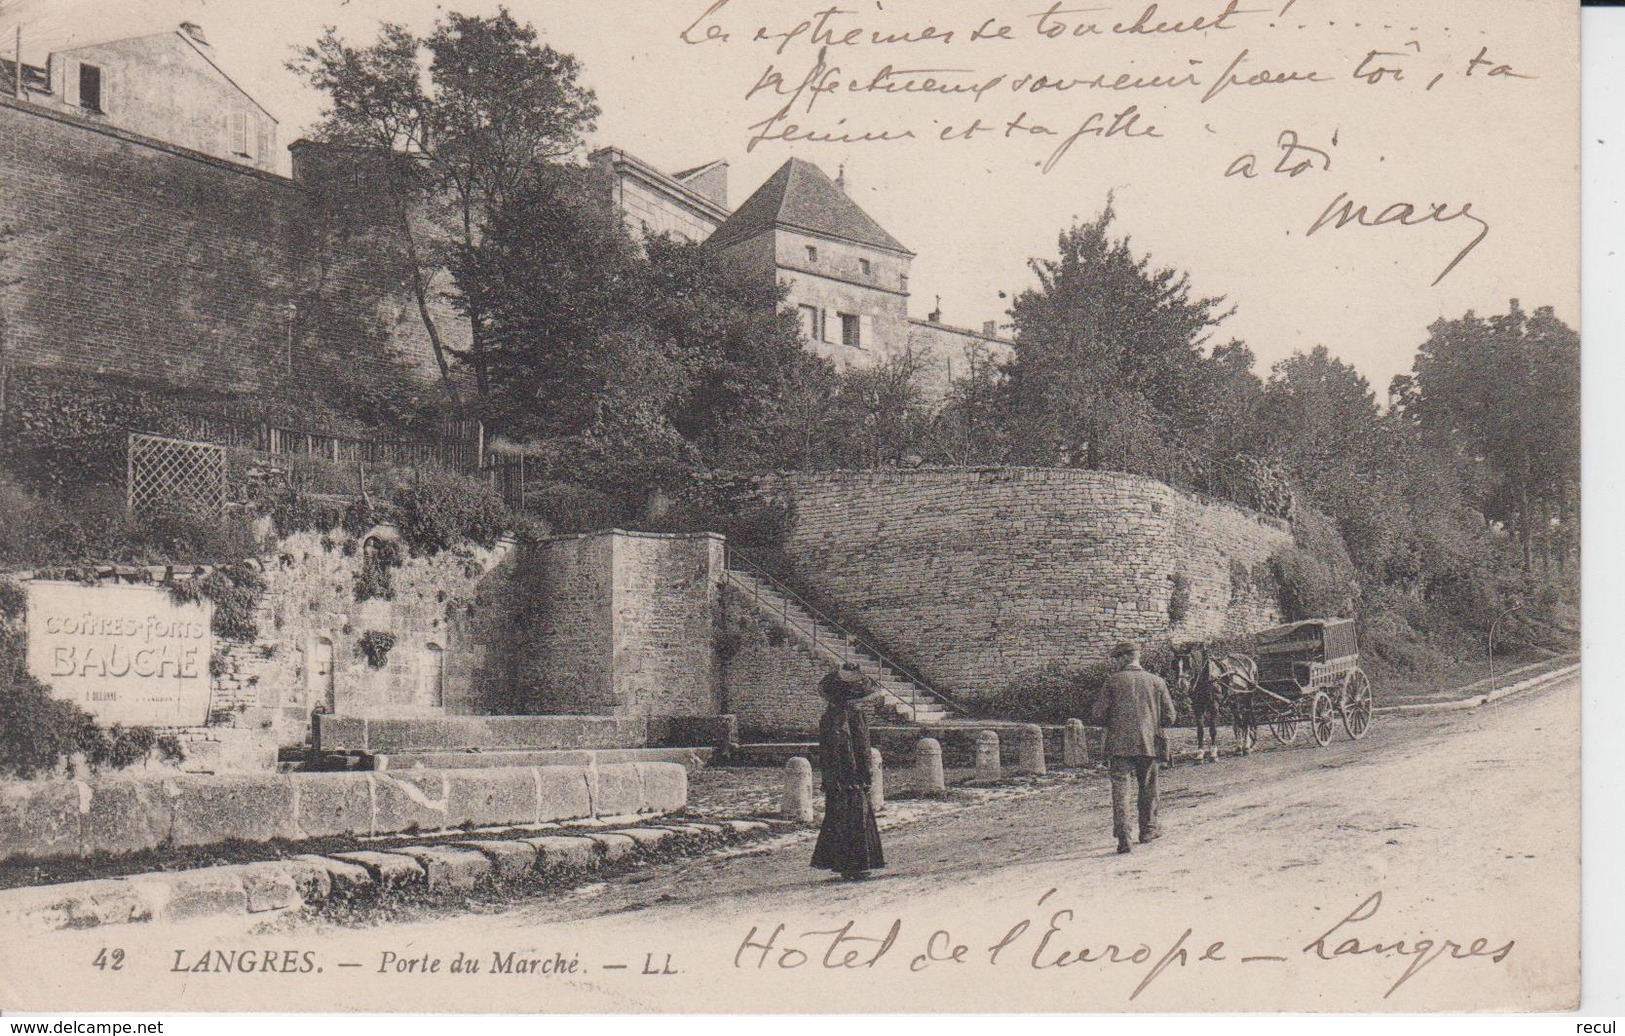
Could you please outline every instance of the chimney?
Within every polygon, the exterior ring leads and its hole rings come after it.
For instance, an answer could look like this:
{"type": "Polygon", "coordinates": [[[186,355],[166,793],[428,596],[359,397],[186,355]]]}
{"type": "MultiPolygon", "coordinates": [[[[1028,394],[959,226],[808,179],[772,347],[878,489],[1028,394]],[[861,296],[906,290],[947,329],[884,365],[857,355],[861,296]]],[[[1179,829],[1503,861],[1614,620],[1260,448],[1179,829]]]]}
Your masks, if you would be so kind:
{"type": "Polygon", "coordinates": [[[928,314],[928,321],[935,324],[940,324],[942,320],[942,313],[940,296],[935,296],[935,303],[936,307],[932,312],[928,314]]]}
{"type": "Polygon", "coordinates": [[[179,29],[194,41],[199,44],[206,47],[210,45],[204,34],[202,28],[196,23],[189,21],[185,21],[180,24],[179,29]]]}
{"type": "Polygon", "coordinates": [[[997,337],[998,327],[997,321],[993,320],[989,320],[984,322],[982,329],[984,336],[991,338],[997,337]]]}
{"type": "Polygon", "coordinates": [[[835,185],[844,193],[848,193],[848,182],[845,175],[844,162],[838,168],[838,175],[835,181],[835,185]]]}

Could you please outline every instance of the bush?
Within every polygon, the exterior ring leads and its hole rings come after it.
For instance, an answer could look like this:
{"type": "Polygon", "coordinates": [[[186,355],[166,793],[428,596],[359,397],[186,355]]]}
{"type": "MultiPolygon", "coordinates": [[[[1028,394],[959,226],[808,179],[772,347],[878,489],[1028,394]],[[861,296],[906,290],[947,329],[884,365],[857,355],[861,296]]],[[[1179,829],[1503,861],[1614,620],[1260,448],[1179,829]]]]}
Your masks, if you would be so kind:
{"type": "Polygon", "coordinates": [[[1175,571],[1170,578],[1171,588],[1167,611],[1170,626],[1176,626],[1185,620],[1189,613],[1191,584],[1188,576],[1183,571],[1175,571]]]}
{"type": "Polygon", "coordinates": [[[175,580],[166,584],[173,598],[182,603],[209,600],[214,606],[211,628],[216,635],[229,640],[251,642],[258,638],[259,632],[255,615],[266,585],[261,574],[247,563],[222,565],[201,578],[175,580]]]}
{"type": "Polygon", "coordinates": [[[393,494],[395,508],[394,519],[400,528],[403,541],[417,554],[434,555],[467,540],[489,548],[501,536],[515,527],[514,518],[503,500],[484,481],[439,469],[427,468],[416,472],[410,483],[400,486],[393,494]]]}
{"type": "Polygon", "coordinates": [[[357,652],[365,658],[372,669],[383,669],[387,663],[387,658],[397,640],[392,633],[376,630],[368,630],[357,640],[357,652]]]}
{"type": "Polygon", "coordinates": [[[0,566],[34,568],[99,564],[192,564],[234,561],[255,553],[259,546],[246,515],[236,511],[220,517],[170,506],[134,518],[127,512],[123,492],[109,487],[77,486],[62,491],[61,495],[37,494],[0,481],[0,566]]]}
{"type": "Polygon", "coordinates": [[[1271,567],[1279,589],[1280,604],[1288,621],[1351,615],[1357,591],[1354,568],[1343,540],[1336,528],[1325,516],[1307,507],[1299,507],[1293,523],[1294,545],[1276,552],[1271,558],[1271,567]]]}

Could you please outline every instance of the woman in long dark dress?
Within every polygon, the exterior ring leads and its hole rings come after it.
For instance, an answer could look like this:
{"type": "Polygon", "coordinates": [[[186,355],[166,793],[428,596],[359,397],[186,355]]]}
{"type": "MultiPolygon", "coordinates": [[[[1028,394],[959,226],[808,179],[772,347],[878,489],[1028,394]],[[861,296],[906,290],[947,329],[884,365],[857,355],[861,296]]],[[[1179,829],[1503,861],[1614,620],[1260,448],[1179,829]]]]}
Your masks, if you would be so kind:
{"type": "Polygon", "coordinates": [[[875,691],[854,664],[848,663],[822,680],[818,690],[828,703],[820,723],[820,762],[826,802],[825,815],[812,860],[812,867],[838,872],[846,881],[865,878],[869,871],[884,867],[884,858],[870,798],[870,745],[867,720],[858,703],[875,691]]]}

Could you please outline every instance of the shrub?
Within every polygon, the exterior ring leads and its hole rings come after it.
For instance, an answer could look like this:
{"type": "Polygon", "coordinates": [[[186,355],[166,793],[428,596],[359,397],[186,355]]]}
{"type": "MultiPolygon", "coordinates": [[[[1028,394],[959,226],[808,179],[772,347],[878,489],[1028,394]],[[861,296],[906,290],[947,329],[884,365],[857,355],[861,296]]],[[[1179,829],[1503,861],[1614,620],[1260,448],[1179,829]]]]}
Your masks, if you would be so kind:
{"type": "Polygon", "coordinates": [[[1307,507],[1299,507],[1293,524],[1294,544],[1275,553],[1271,558],[1272,573],[1279,586],[1280,605],[1288,621],[1320,617],[1335,617],[1351,614],[1357,589],[1354,568],[1341,536],[1334,525],[1323,515],[1307,507]]]}
{"type": "Polygon", "coordinates": [[[1176,626],[1185,620],[1189,613],[1191,584],[1188,576],[1182,571],[1175,571],[1170,577],[1171,589],[1167,610],[1170,626],[1176,626]]]}
{"type": "Polygon", "coordinates": [[[366,549],[361,568],[355,576],[354,599],[358,604],[372,599],[393,600],[395,595],[393,584],[392,571],[402,563],[400,547],[395,541],[379,539],[366,549]]]}
{"type": "Polygon", "coordinates": [[[396,642],[396,638],[392,633],[376,630],[368,630],[357,640],[357,652],[365,658],[372,669],[384,669],[389,654],[396,642]]]}
{"type": "Polygon", "coordinates": [[[484,481],[438,469],[427,468],[416,472],[411,482],[394,491],[395,519],[401,530],[402,539],[414,553],[432,555],[448,549],[463,541],[471,541],[490,548],[502,534],[513,528],[513,517],[502,499],[484,481]]]}
{"type": "Polygon", "coordinates": [[[174,580],[166,584],[173,599],[183,603],[209,600],[214,606],[211,628],[216,635],[229,640],[248,642],[257,639],[259,632],[255,615],[266,585],[260,573],[247,564],[241,562],[218,567],[201,578],[174,580]]]}

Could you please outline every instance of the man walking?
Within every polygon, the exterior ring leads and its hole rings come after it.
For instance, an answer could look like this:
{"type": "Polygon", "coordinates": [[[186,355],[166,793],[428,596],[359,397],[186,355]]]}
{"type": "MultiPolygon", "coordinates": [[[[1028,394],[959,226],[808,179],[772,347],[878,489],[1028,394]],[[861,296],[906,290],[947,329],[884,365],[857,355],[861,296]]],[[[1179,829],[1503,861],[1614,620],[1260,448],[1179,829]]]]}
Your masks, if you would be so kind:
{"type": "Polygon", "coordinates": [[[1130,640],[1115,645],[1110,656],[1117,670],[1105,679],[1093,713],[1097,725],[1105,727],[1105,751],[1109,758],[1114,827],[1119,853],[1131,853],[1128,805],[1131,778],[1136,782],[1140,842],[1147,843],[1159,836],[1157,821],[1158,736],[1161,727],[1172,724],[1176,712],[1166,681],[1140,667],[1140,646],[1130,640]]]}

